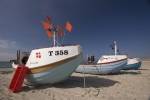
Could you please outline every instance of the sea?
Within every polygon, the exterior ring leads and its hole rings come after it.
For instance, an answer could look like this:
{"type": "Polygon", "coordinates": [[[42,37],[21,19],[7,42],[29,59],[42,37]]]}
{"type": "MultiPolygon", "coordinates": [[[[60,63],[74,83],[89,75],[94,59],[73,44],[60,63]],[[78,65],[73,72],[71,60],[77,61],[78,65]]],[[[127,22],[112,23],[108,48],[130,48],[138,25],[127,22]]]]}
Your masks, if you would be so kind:
{"type": "Polygon", "coordinates": [[[11,68],[11,63],[6,61],[0,61],[0,68],[11,68]]]}
{"type": "Polygon", "coordinates": [[[0,61],[0,72],[8,72],[13,70],[10,62],[4,61],[0,61]]]}

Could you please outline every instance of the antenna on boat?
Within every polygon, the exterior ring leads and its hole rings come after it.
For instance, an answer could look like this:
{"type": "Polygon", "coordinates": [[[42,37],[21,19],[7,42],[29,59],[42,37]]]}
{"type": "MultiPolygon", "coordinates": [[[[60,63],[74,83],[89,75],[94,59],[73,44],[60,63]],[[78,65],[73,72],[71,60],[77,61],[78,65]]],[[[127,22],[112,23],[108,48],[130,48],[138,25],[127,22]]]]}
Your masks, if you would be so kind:
{"type": "Polygon", "coordinates": [[[47,34],[48,38],[54,37],[53,38],[53,46],[58,46],[59,43],[58,42],[56,39],[57,36],[62,37],[64,36],[64,31],[66,30],[68,32],[72,32],[72,28],[73,28],[71,23],[68,21],[64,24],[66,25],[61,26],[63,25],[54,25],[52,22],[50,17],[48,15],[46,18],[42,23],[42,25],[47,34]]]}
{"type": "MultiPolygon", "coordinates": [[[[56,29],[54,28],[54,30],[53,30],[53,46],[56,46],[56,29]]],[[[55,27],[55,26],[54,26],[55,27]]]]}

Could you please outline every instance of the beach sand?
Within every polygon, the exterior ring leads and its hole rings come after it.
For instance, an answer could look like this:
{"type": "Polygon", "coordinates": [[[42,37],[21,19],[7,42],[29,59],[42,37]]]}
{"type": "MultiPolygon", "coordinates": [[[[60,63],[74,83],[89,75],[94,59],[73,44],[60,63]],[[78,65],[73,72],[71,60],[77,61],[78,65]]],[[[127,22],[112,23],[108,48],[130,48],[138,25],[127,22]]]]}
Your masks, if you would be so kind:
{"type": "Polygon", "coordinates": [[[22,91],[18,93],[12,93],[8,88],[10,81],[12,77],[12,72],[0,71],[0,100],[150,100],[150,61],[143,61],[141,69],[139,70],[133,71],[135,70],[128,71],[124,71],[117,75],[95,75],[85,74],[85,81],[86,81],[85,88],[83,88],[83,77],[84,75],[79,73],[73,73],[71,77],[67,80],[63,82],[52,85],[49,84],[33,87],[24,86],[22,91]]]}

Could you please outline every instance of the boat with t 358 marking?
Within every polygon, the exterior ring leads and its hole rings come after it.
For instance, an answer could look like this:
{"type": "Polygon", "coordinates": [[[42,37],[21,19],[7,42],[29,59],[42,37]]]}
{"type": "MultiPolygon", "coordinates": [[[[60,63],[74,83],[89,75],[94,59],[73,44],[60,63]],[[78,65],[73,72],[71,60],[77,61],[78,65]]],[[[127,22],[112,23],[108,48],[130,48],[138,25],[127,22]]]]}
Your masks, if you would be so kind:
{"type": "MultiPolygon", "coordinates": [[[[105,55],[101,56],[101,57],[96,64],[91,64],[93,63],[89,64],[82,64],[74,71],[82,73],[95,74],[111,74],[118,73],[127,63],[127,56],[125,55],[117,55],[117,46],[115,40],[114,42],[115,54],[113,55],[105,55]]],[[[91,58],[93,58],[92,56],[91,58]]]]}
{"type": "MultiPolygon", "coordinates": [[[[62,27],[58,25],[57,26],[51,23],[50,17],[47,17],[46,20],[44,20],[42,24],[47,33],[47,34],[49,38],[53,37],[53,44],[51,47],[45,48],[36,49],[32,50],[28,58],[29,59],[25,59],[28,57],[23,57],[22,62],[27,67],[30,69],[30,73],[28,74],[26,78],[29,83],[32,84],[39,84],[56,83],[66,79],[72,74],[77,67],[82,61],[82,50],[80,45],[63,45],[59,44],[59,41],[57,36],[60,36],[60,39],[63,35],[64,37],[64,31],[65,28],[67,32],[71,32],[72,28],[72,27],[71,23],[68,22],[62,27]]],[[[18,65],[13,63],[13,68],[17,68],[18,65]]]]}

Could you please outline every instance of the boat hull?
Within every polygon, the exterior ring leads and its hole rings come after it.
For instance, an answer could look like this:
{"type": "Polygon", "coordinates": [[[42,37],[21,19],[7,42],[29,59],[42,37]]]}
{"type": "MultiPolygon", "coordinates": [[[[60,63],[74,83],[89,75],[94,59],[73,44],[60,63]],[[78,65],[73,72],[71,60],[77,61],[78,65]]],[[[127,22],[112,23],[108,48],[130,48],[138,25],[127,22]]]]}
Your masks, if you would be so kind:
{"type": "Polygon", "coordinates": [[[128,63],[127,64],[123,69],[124,70],[138,70],[141,66],[142,62],[138,59],[134,59],[136,58],[132,59],[128,59],[128,63]]]}
{"type": "Polygon", "coordinates": [[[117,73],[127,64],[127,60],[126,59],[124,60],[118,61],[106,64],[102,64],[90,65],[80,65],[76,70],[76,72],[84,73],[91,74],[112,74],[117,73]]]}
{"type": "MultiPolygon", "coordinates": [[[[79,65],[82,61],[82,50],[80,46],[81,45],[73,45],[69,46],[62,46],[46,48],[36,49],[32,50],[28,60],[25,66],[29,68],[30,70],[30,71],[26,78],[27,82],[27,84],[49,84],[49,83],[51,84],[59,82],[68,78],[74,71],[79,65]]],[[[17,65],[13,64],[13,68],[17,68],[17,65]]]]}
{"type": "Polygon", "coordinates": [[[51,84],[59,82],[66,79],[73,73],[77,66],[81,63],[82,59],[82,55],[80,53],[80,55],[76,57],[76,58],[63,64],[57,66],[57,67],[47,70],[43,72],[33,74],[29,74],[27,77],[28,82],[31,84],[45,84],[49,83],[51,84]]]}

